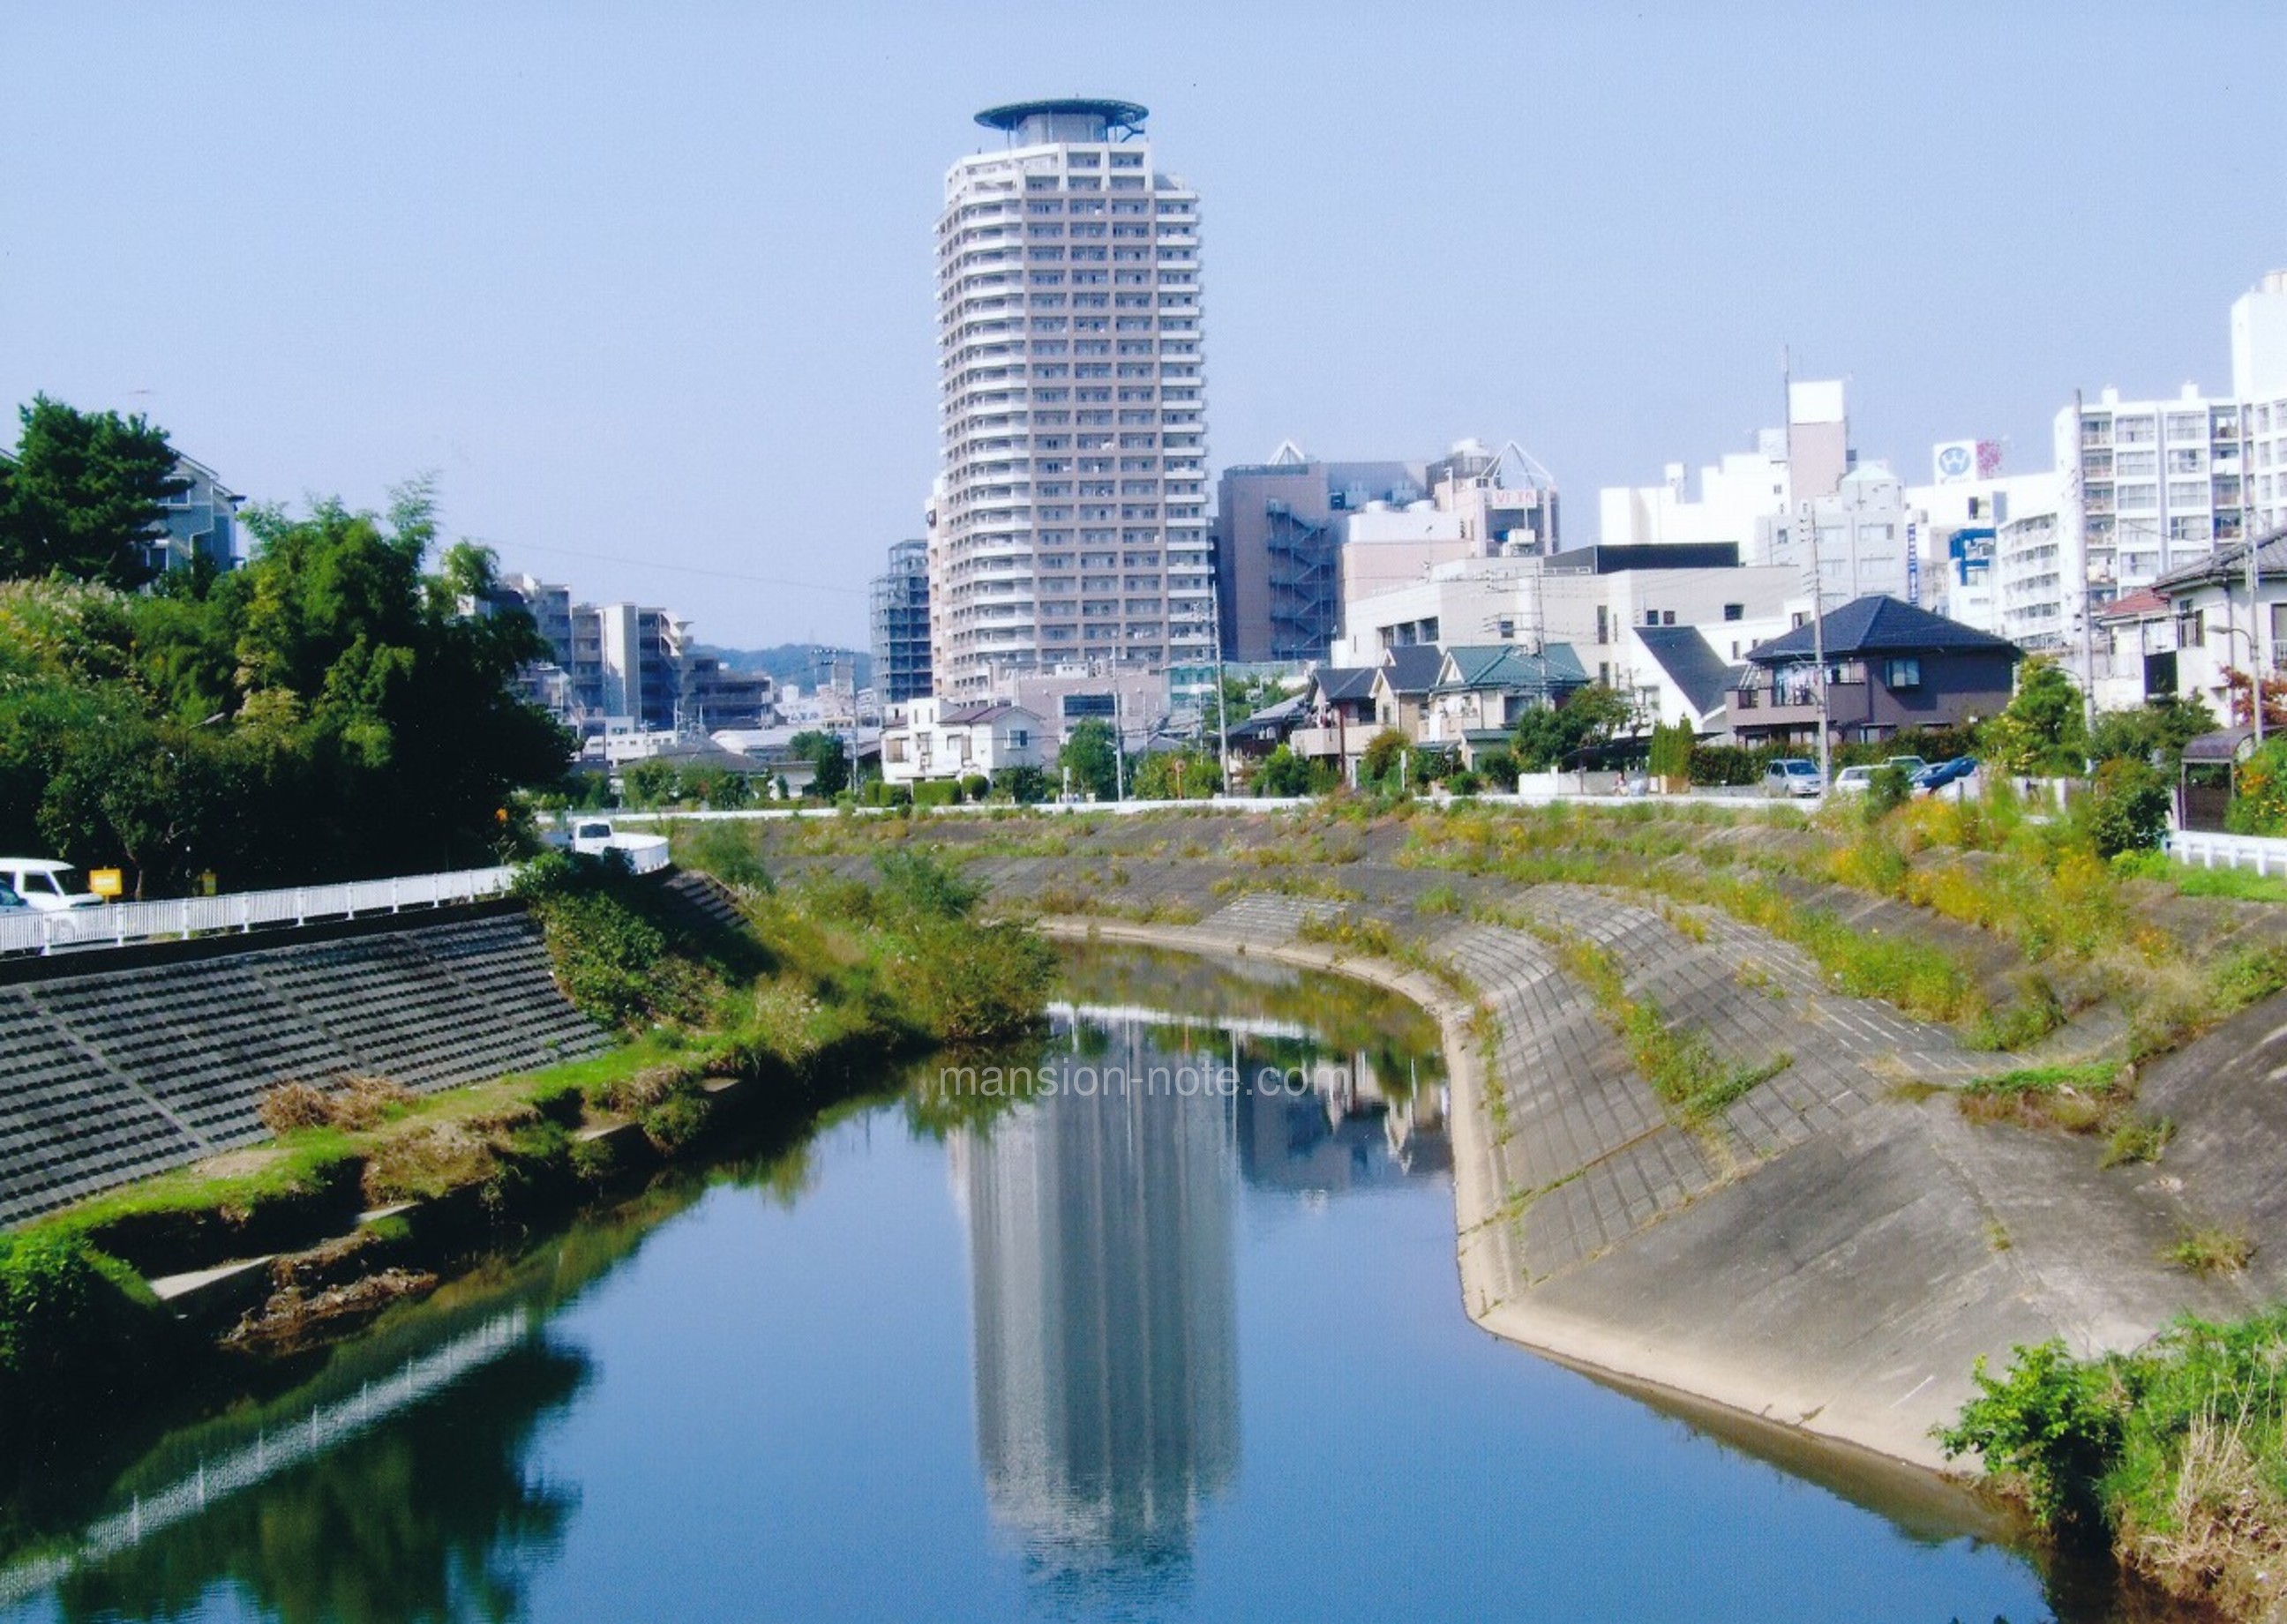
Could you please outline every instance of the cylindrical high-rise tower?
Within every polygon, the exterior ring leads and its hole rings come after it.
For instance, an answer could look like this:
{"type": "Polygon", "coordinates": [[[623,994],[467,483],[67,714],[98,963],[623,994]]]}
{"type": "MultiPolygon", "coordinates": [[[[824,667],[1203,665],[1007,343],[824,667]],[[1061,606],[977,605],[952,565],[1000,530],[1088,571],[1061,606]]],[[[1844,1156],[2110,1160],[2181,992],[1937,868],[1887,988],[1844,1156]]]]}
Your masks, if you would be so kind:
{"type": "Polygon", "coordinates": [[[1197,193],[1158,169],[1141,131],[1146,109],[1120,100],[1065,99],[1013,104],[980,113],[978,122],[1008,134],[1007,149],[961,160],[949,169],[938,235],[943,486],[930,533],[931,666],[938,695],[978,698],[1016,674],[1070,665],[1153,668],[1213,658],[1197,193]]]}

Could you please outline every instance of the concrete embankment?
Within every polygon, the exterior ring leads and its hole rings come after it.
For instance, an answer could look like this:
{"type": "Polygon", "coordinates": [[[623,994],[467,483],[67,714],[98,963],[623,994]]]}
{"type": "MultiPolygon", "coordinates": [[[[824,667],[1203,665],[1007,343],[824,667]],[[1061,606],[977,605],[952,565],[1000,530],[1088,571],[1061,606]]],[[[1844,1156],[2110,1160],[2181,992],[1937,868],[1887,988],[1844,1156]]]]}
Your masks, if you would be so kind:
{"type": "Polygon", "coordinates": [[[86,1195],[268,1138],[257,1109],[264,1092],[286,1080],[323,1084],[358,1076],[385,1077],[424,1092],[600,1052],[610,1037],[557,989],[537,929],[520,910],[503,906],[340,930],[253,947],[235,936],[130,951],[13,961],[0,991],[0,1224],[37,1215],[86,1195]]]}
{"type": "MultiPolygon", "coordinates": [[[[1304,919],[1341,910],[1294,895],[1239,895],[1188,926],[1088,918],[1052,921],[1054,934],[1260,958],[1364,976],[1414,997],[1441,1021],[1452,1073],[1460,1274],[1466,1311],[1488,1329],[1565,1363],[1740,1413],[1771,1426],[1935,1470],[1944,1464],[1931,1435],[1970,1395],[1975,1359],[2006,1364],[2013,1345],[2058,1337],[2078,1352],[2139,1344],[2179,1312],[2235,1315],[2249,1306],[2247,1282],[2187,1273],[2164,1261],[2169,1244],[2209,1216],[2204,1187],[2168,1163],[2100,1171],[2093,1142],[1966,1121],[1951,1091],[2021,1060],[1966,1052],[1950,1032],[1833,991],[1801,953],[1712,911],[1650,908],[1602,887],[1503,887],[1502,906],[1596,942],[1625,966],[1627,991],[1703,1036],[1723,1062],[1781,1069],[1716,1115],[1693,1122],[1665,1106],[1614,1037],[1608,1016],[1532,931],[1441,917],[1425,919],[1420,954],[1465,976],[1471,996],[1427,973],[1297,936],[1304,919]]],[[[1420,876],[1358,866],[1343,873],[1364,911],[1384,916],[1420,893],[1420,876]]]]}

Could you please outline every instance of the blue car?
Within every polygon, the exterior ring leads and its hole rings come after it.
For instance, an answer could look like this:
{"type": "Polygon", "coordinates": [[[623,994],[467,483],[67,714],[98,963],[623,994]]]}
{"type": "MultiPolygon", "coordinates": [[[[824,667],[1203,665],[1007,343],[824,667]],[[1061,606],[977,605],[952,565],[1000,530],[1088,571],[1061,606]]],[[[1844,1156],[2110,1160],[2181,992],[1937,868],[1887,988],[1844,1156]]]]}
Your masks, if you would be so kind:
{"type": "Polygon", "coordinates": [[[1977,759],[1965,755],[1929,765],[1915,775],[1911,781],[1913,789],[1918,792],[1927,793],[1965,778],[1975,772],[1979,765],[1977,759]]]}

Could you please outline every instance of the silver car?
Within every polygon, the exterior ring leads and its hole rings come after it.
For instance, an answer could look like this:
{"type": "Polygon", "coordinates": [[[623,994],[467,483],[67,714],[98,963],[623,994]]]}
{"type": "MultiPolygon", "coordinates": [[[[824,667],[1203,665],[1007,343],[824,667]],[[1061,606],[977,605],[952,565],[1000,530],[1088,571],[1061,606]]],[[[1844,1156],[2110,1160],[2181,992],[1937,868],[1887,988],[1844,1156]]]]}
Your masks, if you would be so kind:
{"type": "Polygon", "coordinates": [[[1824,784],[1816,761],[1802,758],[1782,758],[1770,762],[1762,781],[1764,795],[1770,798],[1816,797],[1821,793],[1824,784]]]}

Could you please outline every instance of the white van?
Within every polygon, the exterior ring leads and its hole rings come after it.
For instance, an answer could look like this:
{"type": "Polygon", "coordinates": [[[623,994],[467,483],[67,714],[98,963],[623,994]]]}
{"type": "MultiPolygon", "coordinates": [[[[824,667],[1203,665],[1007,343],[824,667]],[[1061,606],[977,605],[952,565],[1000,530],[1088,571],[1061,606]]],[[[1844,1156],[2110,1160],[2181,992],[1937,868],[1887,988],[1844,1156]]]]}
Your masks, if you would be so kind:
{"type": "Polygon", "coordinates": [[[44,912],[103,906],[104,898],[79,887],[76,871],[68,864],[50,858],[0,857],[0,882],[14,892],[29,907],[44,912]]]}

